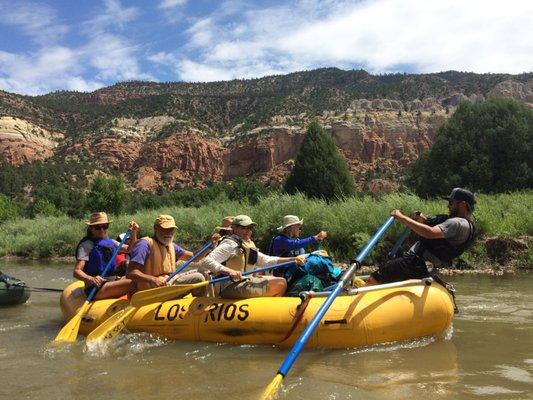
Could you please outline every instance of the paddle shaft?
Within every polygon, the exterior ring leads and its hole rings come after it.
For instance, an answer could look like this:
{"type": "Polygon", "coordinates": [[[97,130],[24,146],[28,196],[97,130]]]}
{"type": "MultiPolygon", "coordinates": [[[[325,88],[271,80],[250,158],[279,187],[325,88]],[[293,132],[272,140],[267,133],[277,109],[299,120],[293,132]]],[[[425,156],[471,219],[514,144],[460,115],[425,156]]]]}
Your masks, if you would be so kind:
{"type": "Polygon", "coordinates": [[[196,253],[188,260],[173,273],[168,277],[166,281],[168,282],[176,275],[182,271],[189,265],[197,258],[202,254],[211,246],[211,242],[210,241],[207,243],[196,253]]]}
{"type": "Polygon", "coordinates": [[[397,240],[388,254],[388,258],[391,259],[395,258],[398,251],[401,246],[410,234],[411,232],[410,228],[406,227],[403,231],[399,238],[397,240]]]}
{"type": "Polygon", "coordinates": [[[394,221],[394,217],[390,216],[359,254],[355,261],[343,275],[341,279],[336,285],[334,289],[328,296],[297,341],[279,368],[278,373],[284,377],[289,371],[298,356],[309,340],[312,334],[335,299],[342,290],[344,286],[348,283],[355,272],[358,266],[372,249],[387,229],[391,226],[394,221]]]}
{"type": "MultiPolygon", "coordinates": [[[[266,272],[276,268],[288,266],[295,263],[295,261],[288,261],[281,263],[256,269],[242,273],[242,276],[246,276],[257,273],[266,272]]],[[[225,276],[213,279],[209,281],[209,284],[214,284],[227,281],[231,279],[232,278],[228,275],[229,276],[225,276]]]]}
{"type": "MultiPolygon", "coordinates": [[[[101,275],[101,277],[106,277],[109,272],[115,261],[115,259],[118,253],[127,239],[129,238],[131,231],[132,230],[128,229],[125,234],[119,245],[115,248],[112,254],[111,258],[108,262],[101,275]]],[[[90,290],[90,291],[86,301],[91,302],[99,289],[99,287],[95,286],[90,290]]]]}

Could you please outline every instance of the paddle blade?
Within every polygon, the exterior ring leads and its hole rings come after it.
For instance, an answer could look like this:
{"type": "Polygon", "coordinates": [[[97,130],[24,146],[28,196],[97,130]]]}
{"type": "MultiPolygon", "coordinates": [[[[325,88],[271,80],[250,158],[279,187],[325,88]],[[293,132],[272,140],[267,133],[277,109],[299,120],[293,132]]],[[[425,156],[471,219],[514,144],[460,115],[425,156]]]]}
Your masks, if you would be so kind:
{"type": "Polygon", "coordinates": [[[134,307],[139,307],[150,304],[163,302],[184,296],[193,290],[209,285],[209,281],[199,282],[199,283],[168,286],[165,286],[141,291],[134,294],[131,299],[131,305],[134,307]]]}
{"type": "Polygon", "coordinates": [[[128,322],[136,311],[136,308],[130,306],[114,314],[95,329],[88,335],[86,340],[88,345],[93,342],[98,341],[108,341],[112,339],[122,331],[128,322]]]}
{"type": "Polygon", "coordinates": [[[59,332],[53,342],[55,343],[64,342],[75,342],[77,337],[82,318],[86,313],[90,304],[88,301],[85,301],[81,308],[76,315],[69,320],[59,332]]]}
{"type": "Polygon", "coordinates": [[[276,398],[278,392],[281,385],[281,383],[283,379],[283,375],[282,375],[278,373],[272,381],[267,387],[262,394],[261,399],[262,400],[272,400],[276,398]]]}

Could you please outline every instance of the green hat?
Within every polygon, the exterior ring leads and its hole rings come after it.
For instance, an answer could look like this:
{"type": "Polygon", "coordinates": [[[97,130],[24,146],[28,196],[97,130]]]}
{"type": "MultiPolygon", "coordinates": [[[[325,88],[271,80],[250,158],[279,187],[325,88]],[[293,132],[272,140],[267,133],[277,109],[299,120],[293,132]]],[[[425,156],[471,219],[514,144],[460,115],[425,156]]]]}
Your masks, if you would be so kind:
{"type": "Polygon", "coordinates": [[[251,220],[253,219],[246,215],[237,215],[233,220],[232,225],[235,225],[245,227],[250,226],[254,226],[257,224],[251,220]]]}

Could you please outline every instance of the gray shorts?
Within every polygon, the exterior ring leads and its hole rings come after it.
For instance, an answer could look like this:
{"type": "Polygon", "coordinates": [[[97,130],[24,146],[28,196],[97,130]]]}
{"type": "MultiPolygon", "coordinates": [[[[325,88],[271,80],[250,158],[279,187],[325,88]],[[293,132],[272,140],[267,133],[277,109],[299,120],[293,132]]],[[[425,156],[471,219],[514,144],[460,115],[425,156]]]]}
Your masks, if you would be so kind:
{"type": "Polygon", "coordinates": [[[269,280],[264,277],[248,277],[238,282],[221,283],[220,294],[221,297],[231,299],[237,299],[264,296],[267,291],[269,280]]]}

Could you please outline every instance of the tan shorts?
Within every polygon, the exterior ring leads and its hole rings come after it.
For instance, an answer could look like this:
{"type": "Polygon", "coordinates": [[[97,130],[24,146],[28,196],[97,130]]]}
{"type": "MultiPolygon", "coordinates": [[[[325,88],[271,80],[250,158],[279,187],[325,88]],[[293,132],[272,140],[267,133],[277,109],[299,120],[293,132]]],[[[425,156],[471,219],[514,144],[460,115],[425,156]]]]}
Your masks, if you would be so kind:
{"type": "MultiPolygon", "coordinates": [[[[196,270],[191,270],[186,272],[177,274],[176,276],[171,279],[170,284],[173,285],[188,284],[192,284],[207,281],[206,276],[196,270]]],[[[208,294],[207,290],[207,286],[206,286],[196,289],[191,292],[193,296],[205,296],[208,294]]]]}
{"type": "Polygon", "coordinates": [[[267,291],[269,280],[263,277],[249,277],[237,282],[233,282],[222,284],[220,292],[220,297],[231,299],[237,299],[264,296],[267,291]]]}

